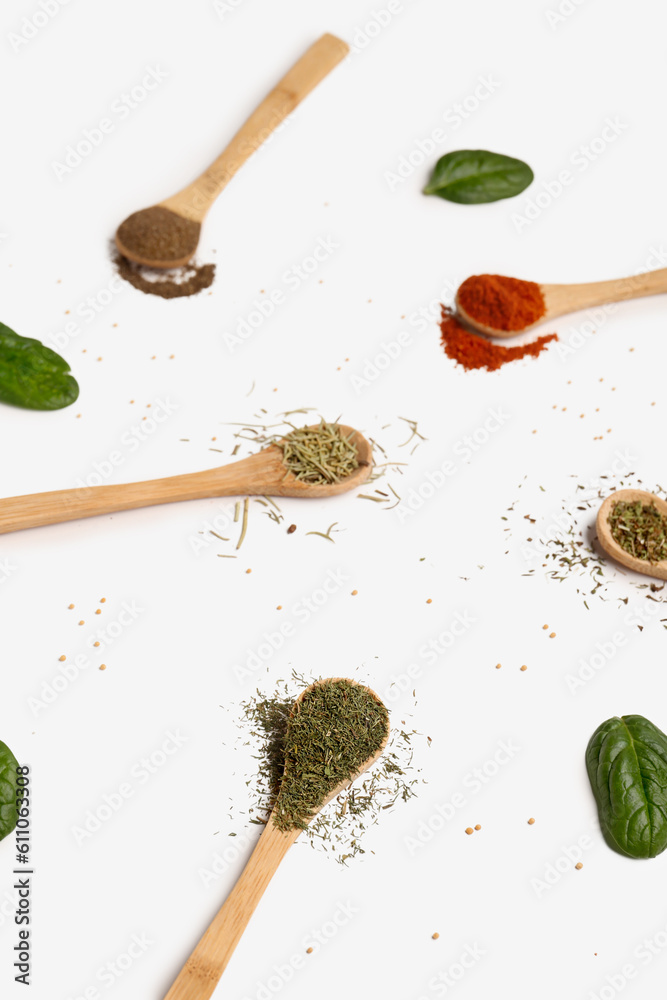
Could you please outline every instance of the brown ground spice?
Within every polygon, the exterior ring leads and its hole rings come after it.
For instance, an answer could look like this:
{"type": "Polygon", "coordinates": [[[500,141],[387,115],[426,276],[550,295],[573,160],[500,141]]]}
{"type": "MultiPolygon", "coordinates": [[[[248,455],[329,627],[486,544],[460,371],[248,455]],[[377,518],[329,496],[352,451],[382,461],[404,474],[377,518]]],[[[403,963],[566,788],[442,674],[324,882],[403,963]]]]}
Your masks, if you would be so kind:
{"type": "Polygon", "coordinates": [[[557,338],[556,333],[540,337],[530,343],[512,347],[504,347],[494,343],[486,337],[478,335],[463,327],[451,310],[442,305],[441,339],[446,355],[467,370],[482,368],[492,371],[499,369],[503,364],[529,356],[535,357],[541,353],[549,342],[557,338]]]}
{"type": "Polygon", "coordinates": [[[163,207],[158,205],[133,213],[118,228],[117,237],[124,248],[132,254],[150,261],[165,262],[178,261],[195,253],[200,237],[201,225],[163,207]]]}
{"type": "Polygon", "coordinates": [[[540,286],[536,283],[504,276],[483,274],[470,277],[463,282],[457,293],[458,304],[467,315],[481,324],[497,330],[510,331],[520,331],[540,320],[545,312],[545,302],[540,286]]]}
{"type": "Polygon", "coordinates": [[[167,299],[193,295],[211,286],[215,276],[215,264],[198,265],[190,264],[180,268],[162,269],[149,268],[134,263],[117,253],[113,258],[113,262],[120,276],[140,291],[167,299]]]}

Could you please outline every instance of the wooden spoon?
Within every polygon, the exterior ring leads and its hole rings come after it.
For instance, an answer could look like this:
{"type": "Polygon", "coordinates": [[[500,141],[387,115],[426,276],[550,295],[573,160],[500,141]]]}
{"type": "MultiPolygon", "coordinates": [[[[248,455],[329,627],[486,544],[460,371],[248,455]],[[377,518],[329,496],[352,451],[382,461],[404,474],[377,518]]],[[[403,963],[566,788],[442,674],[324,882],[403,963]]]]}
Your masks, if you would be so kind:
{"type": "MultiPolygon", "coordinates": [[[[222,906],[186,962],[167,994],[164,1000],[209,1000],[264,892],[289,848],[301,833],[300,829],[284,832],[274,825],[272,814],[244,870],[222,906]]],[[[382,745],[374,756],[365,761],[353,778],[338,785],[321,805],[319,810],[338,795],[378,760],[385,748],[389,735],[388,731],[382,745]]],[[[328,684],[345,678],[329,678],[307,687],[297,699],[297,703],[318,684],[328,684]]],[[[364,689],[382,705],[380,698],[369,688],[364,689]]]]}
{"type": "Polygon", "coordinates": [[[282,460],[282,451],[273,444],[256,454],[225,466],[198,472],[135,483],[86,487],[8,498],[0,501],[0,534],[8,532],[153,505],[202,498],[251,495],[314,498],[336,495],[360,486],[368,479],[372,470],[372,450],[370,444],[359,432],[348,426],[338,425],[343,433],[356,447],[359,465],[352,473],[336,483],[321,485],[305,483],[286,470],[282,460]]]}
{"type": "Polygon", "coordinates": [[[616,542],[612,535],[608,519],[614,504],[618,502],[629,502],[633,503],[639,501],[646,505],[653,504],[663,516],[667,517],[667,502],[649,491],[630,489],[625,489],[614,492],[604,500],[598,512],[596,526],[598,540],[606,552],[616,561],[630,569],[642,574],[661,579],[667,580],[667,560],[662,560],[656,563],[652,563],[637,558],[626,551],[616,542]]]}
{"type": "Polygon", "coordinates": [[[248,119],[221,154],[202,175],[185,188],[148,209],[134,213],[123,222],[116,233],[116,245],[123,256],[137,263],[157,268],[185,266],[195,253],[199,239],[201,224],[210,207],[241,166],[275,129],[349,52],[349,45],[331,34],[326,34],[313,44],[281,80],[248,119]],[[153,244],[137,237],[137,231],[153,231],[157,222],[160,228],[163,256],[156,255],[156,250],[147,248],[153,244]]]}
{"type": "Polygon", "coordinates": [[[488,336],[504,338],[515,336],[519,333],[523,333],[542,323],[548,322],[564,314],[598,306],[667,292],[667,268],[657,270],[619,279],[579,284],[543,284],[539,286],[543,294],[545,305],[545,313],[537,322],[518,330],[500,330],[478,322],[462,308],[457,295],[456,306],[461,317],[469,327],[488,336]]]}

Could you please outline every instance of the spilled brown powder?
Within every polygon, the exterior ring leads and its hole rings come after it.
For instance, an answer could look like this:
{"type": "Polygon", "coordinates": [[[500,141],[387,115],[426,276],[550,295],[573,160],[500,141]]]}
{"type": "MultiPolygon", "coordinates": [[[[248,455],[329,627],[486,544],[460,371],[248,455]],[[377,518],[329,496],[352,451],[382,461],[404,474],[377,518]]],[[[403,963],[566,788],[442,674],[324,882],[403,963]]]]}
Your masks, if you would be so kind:
{"type": "Polygon", "coordinates": [[[191,258],[195,252],[199,241],[201,225],[163,207],[158,205],[133,213],[118,227],[117,236],[119,249],[134,258],[142,258],[159,266],[163,266],[191,258]]]}
{"type": "Polygon", "coordinates": [[[211,286],[215,276],[215,264],[198,265],[189,264],[179,268],[162,269],[150,268],[132,262],[117,253],[113,258],[113,262],[120,276],[141,292],[158,296],[167,299],[193,295],[211,286]]]}

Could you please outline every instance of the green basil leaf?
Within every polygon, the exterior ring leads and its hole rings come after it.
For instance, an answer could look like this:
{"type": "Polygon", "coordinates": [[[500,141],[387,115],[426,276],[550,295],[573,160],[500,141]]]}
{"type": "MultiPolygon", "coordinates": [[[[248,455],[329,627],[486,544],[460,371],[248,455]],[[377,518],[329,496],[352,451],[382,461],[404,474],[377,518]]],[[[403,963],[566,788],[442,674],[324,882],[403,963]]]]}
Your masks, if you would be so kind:
{"type": "Polygon", "coordinates": [[[12,832],[16,826],[17,820],[17,772],[18,762],[7,745],[0,740],[0,841],[12,832]]]}
{"type": "Polygon", "coordinates": [[[612,718],[600,725],[591,738],[586,751],[586,763],[589,777],[598,807],[601,827],[608,844],[617,851],[633,858],[653,858],[667,848],[667,736],[643,716],[635,715],[612,718]]]}
{"type": "Polygon", "coordinates": [[[522,161],[511,157],[483,150],[461,150],[446,154],[438,160],[429,183],[424,189],[424,194],[433,194],[450,201],[465,204],[475,204],[491,202],[516,196],[532,183],[534,175],[530,167],[522,161]]]}
{"type": "Polygon", "coordinates": [[[22,337],[0,322],[0,401],[21,407],[39,410],[53,410],[60,409],[73,403],[79,395],[79,386],[71,374],[68,363],[58,354],[34,339],[22,337]]]}

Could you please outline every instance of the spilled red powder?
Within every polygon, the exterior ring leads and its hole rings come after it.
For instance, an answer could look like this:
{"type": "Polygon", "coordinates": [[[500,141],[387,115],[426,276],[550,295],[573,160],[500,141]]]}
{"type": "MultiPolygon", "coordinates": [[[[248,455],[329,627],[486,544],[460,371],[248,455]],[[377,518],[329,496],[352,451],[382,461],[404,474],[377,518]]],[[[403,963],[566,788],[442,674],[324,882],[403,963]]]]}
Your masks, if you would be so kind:
{"type": "Polygon", "coordinates": [[[537,357],[551,340],[558,339],[556,333],[542,336],[527,344],[511,347],[500,346],[483,336],[478,335],[464,328],[456,318],[452,310],[442,305],[441,339],[446,355],[467,370],[484,368],[490,371],[495,371],[505,364],[528,356],[537,357]]]}
{"type": "Polygon", "coordinates": [[[483,274],[470,277],[463,282],[458,291],[457,298],[460,308],[470,317],[480,324],[499,330],[518,332],[539,321],[545,314],[545,302],[540,286],[536,283],[504,276],[483,274]]]}

